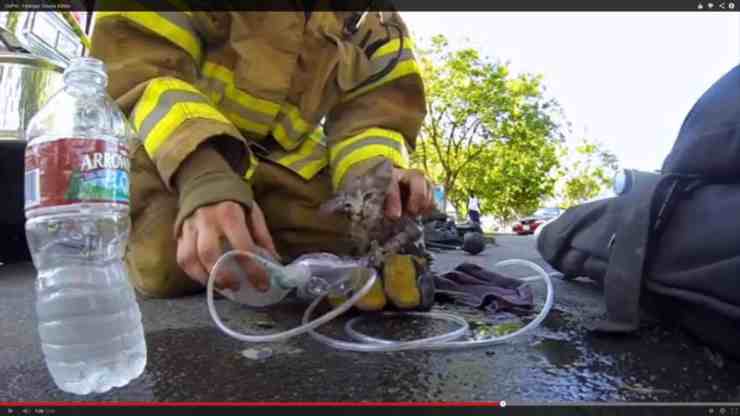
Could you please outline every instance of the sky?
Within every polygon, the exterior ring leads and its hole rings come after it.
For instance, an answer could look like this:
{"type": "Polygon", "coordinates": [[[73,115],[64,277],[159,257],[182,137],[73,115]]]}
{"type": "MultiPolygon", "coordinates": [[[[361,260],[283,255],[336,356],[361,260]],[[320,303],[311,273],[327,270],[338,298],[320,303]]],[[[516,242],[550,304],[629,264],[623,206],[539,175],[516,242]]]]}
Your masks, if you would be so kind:
{"type": "Polygon", "coordinates": [[[560,103],[568,120],[573,124],[573,137],[585,136],[602,142],[617,155],[623,168],[646,170],[658,170],[673,143],[684,118],[695,102],[712,83],[740,62],[740,14],[716,12],[650,13],[552,13],[457,12],[451,13],[429,12],[403,12],[402,16],[418,43],[436,34],[445,34],[453,47],[474,47],[484,56],[509,62],[513,71],[543,74],[548,95],[560,103]]]}

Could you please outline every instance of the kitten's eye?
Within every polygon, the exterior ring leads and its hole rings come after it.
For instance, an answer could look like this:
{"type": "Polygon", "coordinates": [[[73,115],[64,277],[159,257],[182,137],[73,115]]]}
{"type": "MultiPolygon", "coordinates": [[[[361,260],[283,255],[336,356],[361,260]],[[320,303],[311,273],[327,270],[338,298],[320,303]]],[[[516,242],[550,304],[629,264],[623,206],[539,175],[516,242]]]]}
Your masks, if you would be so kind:
{"type": "Polygon", "coordinates": [[[373,194],[375,193],[366,193],[363,198],[363,202],[367,202],[373,199],[375,195],[373,194]]]}
{"type": "Polygon", "coordinates": [[[343,205],[343,209],[348,212],[349,211],[350,211],[352,207],[350,203],[348,202],[343,205]]]}

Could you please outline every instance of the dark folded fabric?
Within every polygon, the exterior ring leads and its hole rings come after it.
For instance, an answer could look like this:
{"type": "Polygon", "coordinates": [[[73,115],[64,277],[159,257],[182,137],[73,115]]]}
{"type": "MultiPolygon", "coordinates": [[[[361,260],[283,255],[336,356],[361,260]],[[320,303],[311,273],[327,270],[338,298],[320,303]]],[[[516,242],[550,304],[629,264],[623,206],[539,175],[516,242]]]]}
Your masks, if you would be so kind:
{"type": "Polygon", "coordinates": [[[534,305],[534,296],[530,286],[516,279],[510,278],[469,263],[462,263],[452,271],[436,277],[436,298],[440,301],[450,300],[467,306],[482,309],[491,314],[504,311],[516,313],[530,313],[534,305]]]}

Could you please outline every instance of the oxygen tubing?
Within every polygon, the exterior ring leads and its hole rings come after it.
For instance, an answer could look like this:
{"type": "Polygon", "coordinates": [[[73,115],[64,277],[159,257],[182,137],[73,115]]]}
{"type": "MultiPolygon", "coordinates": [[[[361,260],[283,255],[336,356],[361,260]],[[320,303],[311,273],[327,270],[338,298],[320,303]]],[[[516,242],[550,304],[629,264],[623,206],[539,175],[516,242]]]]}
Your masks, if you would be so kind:
{"type": "MultiPolygon", "coordinates": [[[[536,318],[523,327],[516,331],[499,337],[492,337],[481,340],[472,340],[458,341],[452,340],[431,342],[427,339],[403,342],[370,337],[360,333],[353,329],[353,324],[366,317],[357,318],[348,322],[346,326],[349,336],[361,342],[353,342],[337,340],[310,330],[308,334],[315,339],[334,348],[344,350],[359,352],[388,352],[406,350],[445,350],[486,347],[504,342],[537,328],[546,317],[552,307],[554,300],[554,290],[551,278],[541,267],[531,261],[513,259],[497,263],[494,267],[503,267],[513,265],[521,265],[533,269],[538,275],[524,278],[525,281],[544,280],[547,288],[547,293],[544,306],[536,318]]],[[[314,301],[304,313],[303,322],[308,322],[313,311],[322,300],[323,296],[314,301]]],[[[421,315],[432,318],[441,318],[440,313],[432,312],[427,313],[403,312],[398,315],[421,315]]]]}
{"type": "MultiPolygon", "coordinates": [[[[214,296],[215,270],[232,256],[245,254],[256,259],[258,257],[250,253],[232,251],[221,257],[212,270],[207,283],[206,294],[209,313],[219,329],[230,337],[246,342],[261,343],[282,341],[307,332],[313,338],[336,349],[360,352],[387,352],[407,350],[440,350],[484,347],[500,343],[530,331],[539,326],[552,308],[554,297],[554,289],[550,276],[538,265],[530,261],[514,259],[497,263],[494,267],[503,267],[513,265],[525,266],[534,270],[537,275],[519,279],[524,281],[544,280],[547,288],[545,304],[536,318],[515,332],[498,337],[493,337],[481,340],[458,340],[469,333],[468,323],[462,318],[453,314],[437,312],[385,312],[382,316],[414,316],[457,323],[459,327],[447,333],[410,341],[399,341],[372,337],[361,333],[354,329],[355,324],[368,316],[355,318],[347,322],[345,328],[348,335],[357,342],[337,340],[316,332],[316,328],[334,319],[348,310],[369,292],[378,277],[377,272],[371,268],[370,276],[362,287],[345,302],[316,319],[310,319],[318,305],[327,297],[328,293],[317,297],[306,310],[302,319],[302,325],[289,330],[273,334],[260,335],[239,333],[226,326],[219,316],[214,304],[214,296]]],[[[339,281],[335,285],[344,283],[339,281]]]]}
{"type": "MultiPolygon", "coordinates": [[[[215,274],[212,272],[208,279],[206,291],[208,309],[211,316],[219,329],[227,335],[239,340],[247,342],[260,343],[283,341],[311,330],[332,320],[348,310],[364,296],[369,292],[377,278],[377,272],[371,269],[371,274],[364,286],[354,294],[347,301],[318,318],[310,322],[303,322],[303,325],[280,333],[260,335],[250,335],[237,332],[228,327],[224,324],[215,308],[213,291],[214,291],[215,274]]],[[[217,270],[220,265],[232,256],[241,255],[247,255],[256,258],[253,254],[245,252],[232,251],[222,256],[214,266],[212,270],[217,270]]]]}

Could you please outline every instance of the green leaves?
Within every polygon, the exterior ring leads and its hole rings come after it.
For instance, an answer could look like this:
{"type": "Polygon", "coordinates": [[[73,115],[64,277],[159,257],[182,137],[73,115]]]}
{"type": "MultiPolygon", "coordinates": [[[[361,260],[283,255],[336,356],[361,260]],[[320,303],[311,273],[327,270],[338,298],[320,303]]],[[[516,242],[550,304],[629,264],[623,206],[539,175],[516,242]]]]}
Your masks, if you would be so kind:
{"type": "Polygon", "coordinates": [[[582,137],[572,149],[563,148],[563,159],[567,161],[560,173],[560,180],[558,192],[561,204],[565,208],[581,203],[598,196],[612,185],[613,178],[618,168],[618,158],[600,143],[582,137]]]}
{"type": "Polygon", "coordinates": [[[504,220],[533,211],[538,208],[542,200],[553,195],[558,166],[558,150],[562,137],[558,120],[560,111],[557,101],[544,98],[541,76],[528,74],[511,75],[508,65],[481,57],[476,50],[469,48],[452,50],[443,35],[433,36],[430,47],[422,49],[421,66],[425,83],[428,115],[422,128],[413,160],[414,165],[426,171],[431,178],[445,187],[448,197],[461,213],[465,213],[469,192],[474,191],[481,201],[483,214],[492,214],[504,220]]]}
{"type": "Polygon", "coordinates": [[[469,194],[472,190],[480,199],[483,212],[504,221],[532,213],[546,202],[555,199],[560,206],[568,207],[598,196],[611,185],[612,178],[618,167],[618,160],[602,143],[581,138],[572,146],[567,146],[564,132],[571,129],[556,99],[546,98],[541,75],[533,74],[512,75],[508,65],[482,56],[472,48],[452,49],[444,35],[433,36],[427,48],[420,48],[420,60],[427,96],[427,114],[412,160],[413,165],[426,171],[433,180],[446,188],[447,196],[461,215],[466,213],[469,194]]]}

